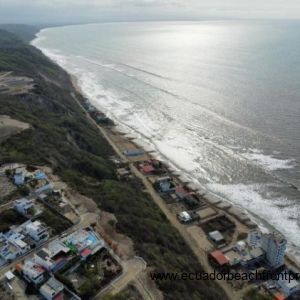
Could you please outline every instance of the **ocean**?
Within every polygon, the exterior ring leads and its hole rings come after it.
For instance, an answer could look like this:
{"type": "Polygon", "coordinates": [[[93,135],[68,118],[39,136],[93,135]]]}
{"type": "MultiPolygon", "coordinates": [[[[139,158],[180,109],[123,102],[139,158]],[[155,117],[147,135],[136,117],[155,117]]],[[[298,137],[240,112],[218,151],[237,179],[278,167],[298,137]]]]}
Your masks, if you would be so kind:
{"type": "Polygon", "coordinates": [[[93,104],[113,118],[122,132],[126,132],[147,149],[155,152],[156,156],[166,161],[186,178],[205,189],[215,193],[247,211],[254,220],[265,230],[277,229],[289,240],[289,251],[300,260],[300,164],[300,21],[221,21],[181,22],[108,23],[59,27],[43,29],[32,43],[78,79],[80,87],[93,104]]]}

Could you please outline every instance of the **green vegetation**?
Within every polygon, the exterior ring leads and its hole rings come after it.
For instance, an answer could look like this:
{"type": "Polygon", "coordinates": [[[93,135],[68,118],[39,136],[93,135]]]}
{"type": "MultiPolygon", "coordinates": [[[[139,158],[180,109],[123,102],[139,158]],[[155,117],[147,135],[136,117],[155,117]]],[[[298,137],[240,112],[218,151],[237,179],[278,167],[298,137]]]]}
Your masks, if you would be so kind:
{"type": "Polygon", "coordinates": [[[12,225],[19,225],[27,221],[28,220],[13,209],[7,209],[9,210],[5,210],[0,213],[0,232],[5,232],[9,230],[12,225]]]}
{"type": "Polygon", "coordinates": [[[61,69],[46,58],[41,52],[30,46],[24,44],[14,36],[3,31],[0,35],[0,71],[12,71],[16,74],[30,77],[34,79],[36,87],[33,93],[21,96],[1,95],[0,101],[1,109],[1,114],[5,114],[31,124],[31,129],[25,131],[21,134],[13,137],[1,145],[0,162],[10,162],[15,161],[30,164],[46,164],[52,166],[55,172],[61,173],[72,182],[76,183],[76,178],[85,175],[99,179],[108,178],[113,178],[113,167],[106,158],[113,152],[104,139],[99,135],[98,131],[87,119],[84,112],[71,96],[71,92],[76,93],[73,89],[68,75],[61,69]]]}
{"type": "Polygon", "coordinates": [[[270,300],[274,299],[271,295],[267,295],[263,294],[258,290],[253,288],[254,289],[249,290],[244,297],[245,300],[270,300]]]}
{"type": "MultiPolygon", "coordinates": [[[[71,84],[70,79],[66,72],[50,61],[37,50],[30,46],[24,44],[8,33],[0,32],[0,71],[13,71],[13,74],[27,76],[33,78],[35,82],[35,90],[28,95],[16,96],[0,95],[0,103],[1,113],[31,124],[31,128],[7,140],[0,145],[0,163],[7,162],[20,162],[29,164],[48,165],[66,182],[83,194],[93,198],[101,208],[115,214],[118,220],[117,229],[132,238],[135,244],[137,254],[145,258],[149,265],[159,272],[199,272],[203,271],[196,258],[179,234],[170,224],[161,211],[145,193],[133,182],[124,183],[117,181],[114,172],[114,167],[107,158],[114,153],[111,148],[95,126],[90,122],[72,96],[73,93],[80,100],[81,96],[76,93],[71,84]]],[[[186,299],[196,300],[226,299],[225,295],[215,282],[191,281],[159,281],[158,285],[167,300],[186,299]]],[[[43,220],[54,218],[46,215],[43,220]]],[[[52,224],[59,221],[52,220],[52,224]]]]}
{"type": "Polygon", "coordinates": [[[29,42],[34,38],[37,31],[38,31],[38,27],[34,26],[31,26],[23,24],[0,24],[0,29],[5,30],[11,33],[16,35],[20,38],[25,42],[29,42]]]}
{"type": "Polygon", "coordinates": [[[72,224],[71,221],[68,220],[57,213],[54,212],[47,208],[45,208],[42,213],[38,220],[42,221],[45,224],[52,229],[52,234],[55,235],[61,234],[63,232],[73,225],[72,224]]]}
{"type": "Polygon", "coordinates": [[[130,297],[130,293],[127,291],[123,292],[121,292],[115,295],[108,295],[103,298],[103,300],[127,300],[131,299],[130,297]]]}

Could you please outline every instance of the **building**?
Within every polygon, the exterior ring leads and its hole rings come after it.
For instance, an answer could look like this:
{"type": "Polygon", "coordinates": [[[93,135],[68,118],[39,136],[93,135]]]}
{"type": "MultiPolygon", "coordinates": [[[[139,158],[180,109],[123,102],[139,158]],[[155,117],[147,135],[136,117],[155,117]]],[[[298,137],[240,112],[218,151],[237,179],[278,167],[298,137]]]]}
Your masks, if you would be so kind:
{"type": "Polygon", "coordinates": [[[47,247],[40,250],[36,253],[34,254],[35,260],[36,262],[48,271],[51,272],[55,272],[62,268],[67,262],[68,260],[68,255],[70,251],[71,250],[62,243],[62,242],[56,240],[54,241],[49,243],[47,247]]]}
{"type": "Polygon", "coordinates": [[[175,193],[179,200],[183,200],[189,193],[188,191],[181,186],[177,186],[176,189],[175,193]]]}
{"type": "Polygon", "coordinates": [[[247,241],[248,245],[254,248],[259,247],[261,247],[262,241],[262,233],[258,230],[253,230],[248,233],[247,241]]]}
{"type": "Polygon", "coordinates": [[[34,191],[36,195],[42,194],[43,193],[48,194],[46,193],[51,193],[53,191],[53,187],[52,183],[48,183],[43,186],[39,188],[34,191]]]}
{"type": "Polygon", "coordinates": [[[281,234],[277,232],[272,232],[274,233],[263,234],[262,237],[262,249],[265,250],[267,263],[273,268],[277,268],[281,267],[284,263],[284,258],[287,245],[287,242],[281,234]]]}
{"type": "Polygon", "coordinates": [[[130,157],[138,156],[144,154],[144,152],[142,150],[138,149],[127,149],[123,151],[123,154],[130,157]]]}
{"type": "Polygon", "coordinates": [[[1,235],[0,233],[0,257],[6,262],[12,261],[17,258],[20,254],[20,252],[17,246],[16,246],[5,238],[2,233],[1,235]]]}
{"type": "Polygon", "coordinates": [[[161,193],[166,193],[175,192],[176,190],[176,186],[173,181],[171,177],[167,176],[166,177],[162,177],[156,180],[155,184],[155,188],[161,193]]]}
{"type": "Polygon", "coordinates": [[[247,251],[241,254],[241,265],[245,267],[253,267],[253,265],[262,261],[265,257],[265,252],[260,248],[255,248],[251,249],[247,249],[247,251]]]}
{"type": "Polygon", "coordinates": [[[34,259],[29,259],[25,260],[24,264],[16,267],[18,271],[20,269],[22,272],[24,279],[28,282],[29,282],[33,283],[37,285],[43,283],[46,279],[47,272],[46,271],[43,267],[37,264],[34,259]]]}
{"type": "Polygon", "coordinates": [[[117,171],[117,176],[119,180],[126,179],[131,175],[131,173],[130,168],[126,167],[128,168],[118,168],[117,171]]]}
{"type": "Polygon", "coordinates": [[[286,297],[288,297],[293,293],[300,290],[300,286],[298,281],[294,279],[290,279],[284,278],[284,273],[281,279],[280,277],[279,279],[276,283],[278,287],[282,292],[285,296],[286,297]]]}
{"type": "Polygon", "coordinates": [[[15,185],[23,185],[25,182],[25,177],[27,173],[26,169],[24,167],[20,167],[15,170],[14,177],[13,176],[15,185]]]}
{"type": "Polygon", "coordinates": [[[39,180],[46,180],[47,178],[46,174],[42,171],[41,170],[37,170],[34,174],[34,179],[39,180]]]}
{"type": "Polygon", "coordinates": [[[221,251],[217,250],[215,251],[214,251],[209,254],[209,258],[212,263],[221,268],[223,268],[229,265],[230,261],[229,260],[221,251]]]}
{"type": "Polygon", "coordinates": [[[105,247],[105,243],[103,239],[102,239],[92,230],[88,228],[89,229],[80,229],[66,237],[63,241],[66,246],[73,252],[77,254],[79,253],[83,259],[87,258],[89,256],[94,254],[100,250],[101,249],[105,247]]]}
{"type": "Polygon", "coordinates": [[[25,216],[29,215],[32,210],[34,206],[34,205],[32,200],[25,199],[27,198],[21,198],[23,199],[19,199],[15,201],[14,202],[14,209],[19,213],[24,216],[25,216]]]}
{"type": "Polygon", "coordinates": [[[178,218],[181,223],[187,223],[192,222],[192,218],[190,214],[188,212],[184,211],[178,214],[178,218]]]}
{"type": "Polygon", "coordinates": [[[25,240],[25,236],[21,233],[16,230],[10,230],[4,234],[0,232],[0,257],[7,262],[12,261],[18,257],[30,251],[31,247],[25,240]]]}
{"type": "Polygon", "coordinates": [[[219,247],[226,246],[226,242],[224,236],[218,231],[213,231],[208,234],[211,241],[219,247]]]}
{"type": "Polygon", "coordinates": [[[42,225],[41,222],[37,221],[33,221],[35,222],[28,222],[25,226],[25,230],[28,235],[36,242],[42,242],[48,240],[49,236],[49,234],[47,228],[42,225]]]}
{"type": "Polygon", "coordinates": [[[141,172],[145,175],[151,175],[154,171],[155,173],[155,169],[152,164],[148,163],[143,163],[145,164],[140,164],[139,168],[141,172]]]}
{"type": "Polygon", "coordinates": [[[47,300],[63,300],[64,296],[63,297],[64,286],[61,282],[57,281],[54,277],[51,277],[48,281],[41,286],[40,290],[39,290],[41,295],[47,300]]]}

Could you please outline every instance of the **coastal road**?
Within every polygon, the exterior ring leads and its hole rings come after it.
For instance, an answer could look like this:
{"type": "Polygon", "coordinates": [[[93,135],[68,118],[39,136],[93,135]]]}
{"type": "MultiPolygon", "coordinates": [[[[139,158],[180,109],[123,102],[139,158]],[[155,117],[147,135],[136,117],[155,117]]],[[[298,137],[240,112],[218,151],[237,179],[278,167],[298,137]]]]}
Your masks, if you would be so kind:
{"type": "MultiPolygon", "coordinates": [[[[111,146],[115,151],[124,161],[129,163],[132,173],[137,177],[141,179],[144,185],[151,196],[153,200],[165,215],[169,221],[178,231],[187,244],[193,252],[200,264],[206,272],[210,273],[214,271],[208,262],[207,253],[201,249],[196,241],[187,230],[186,226],[178,222],[176,216],[170,211],[165,202],[154,189],[153,187],[146,177],[142,174],[139,171],[128,159],[111,139],[105,129],[98,125],[83,107],[75,95],[72,93],[71,95],[84,111],[88,118],[98,128],[101,133],[107,140],[111,146]]],[[[216,281],[222,288],[230,300],[238,300],[242,298],[242,291],[235,291],[229,286],[225,280],[216,281]]],[[[74,86],[79,91],[77,92],[81,92],[75,81],[74,86]]]]}

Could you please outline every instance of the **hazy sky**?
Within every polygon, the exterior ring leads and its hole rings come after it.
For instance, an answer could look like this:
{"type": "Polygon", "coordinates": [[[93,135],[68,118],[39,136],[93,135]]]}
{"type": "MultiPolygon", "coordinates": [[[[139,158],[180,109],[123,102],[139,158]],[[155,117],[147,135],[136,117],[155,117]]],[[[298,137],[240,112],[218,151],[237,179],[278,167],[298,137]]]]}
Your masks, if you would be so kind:
{"type": "Polygon", "coordinates": [[[67,22],[106,21],[127,20],[173,20],[183,19],[190,20],[206,18],[295,18],[300,19],[300,0],[0,0],[0,23],[14,22],[15,23],[44,23],[67,22]]]}

